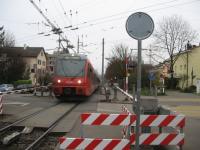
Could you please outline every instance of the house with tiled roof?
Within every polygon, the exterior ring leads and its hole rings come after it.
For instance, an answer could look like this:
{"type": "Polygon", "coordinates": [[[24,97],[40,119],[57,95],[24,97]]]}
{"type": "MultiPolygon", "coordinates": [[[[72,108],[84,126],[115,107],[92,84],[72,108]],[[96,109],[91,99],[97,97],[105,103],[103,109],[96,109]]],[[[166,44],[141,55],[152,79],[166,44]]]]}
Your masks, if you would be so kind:
{"type": "MultiPolygon", "coordinates": [[[[173,56],[178,55],[173,67],[174,67],[174,73],[173,71],[174,78],[178,79],[179,82],[178,83],[177,87],[181,88],[182,89],[187,88],[191,86],[197,86],[197,82],[200,81],[200,60],[199,62],[200,54],[200,46],[198,45],[189,45],[183,50],[179,53],[173,56]]],[[[165,77],[170,78],[169,63],[169,59],[168,59],[164,61],[164,62],[157,65],[153,69],[160,73],[159,74],[165,77]]]]}
{"type": "Polygon", "coordinates": [[[4,48],[0,48],[0,61],[6,61],[7,58],[14,57],[20,57],[25,61],[26,65],[26,70],[29,70],[30,72],[30,79],[32,82],[32,84],[35,84],[37,81],[38,77],[46,72],[46,64],[47,60],[45,52],[43,47],[2,47],[4,48]]]}
{"type": "Polygon", "coordinates": [[[176,61],[174,65],[174,74],[178,79],[179,77],[179,87],[182,88],[188,87],[193,85],[196,86],[198,80],[200,80],[200,60],[199,62],[200,54],[200,46],[192,45],[190,45],[192,46],[183,51],[182,52],[176,61]]]}

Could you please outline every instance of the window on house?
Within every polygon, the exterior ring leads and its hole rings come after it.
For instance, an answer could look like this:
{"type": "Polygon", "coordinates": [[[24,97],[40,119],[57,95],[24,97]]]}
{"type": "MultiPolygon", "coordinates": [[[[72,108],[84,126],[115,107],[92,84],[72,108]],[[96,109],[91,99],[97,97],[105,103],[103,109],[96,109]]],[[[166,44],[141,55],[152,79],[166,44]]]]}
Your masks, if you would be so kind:
{"type": "Polygon", "coordinates": [[[41,72],[41,69],[37,69],[37,73],[41,74],[42,70],[41,72]]]}
{"type": "Polygon", "coordinates": [[[180,65],[180,71],[182,71],[182,65],[180,65]]]}
{"type": "Polygon", "coordinates": [[[35,73],[35,69],[33,67],[31,70],[31,73],[35,73]]]}
{"type": "Polygon", "coordinates": [[[186,63],[184,66],[184,70],[186,70],[186,63]]]}
{"type": "Polygon", "coordinates": [[[38,65],[41,65],[41,60],[38,60],[38,65]]]}
{"type": "Polygon", "coordinates": [[[33,68],[36,69],[37,68],[37,64],[33,64],[33,68]]]}
{"type": "Polygon", "coordinates": [[[53,72],[54,71],[53,66],[50,66],[50,71],[53,72]]]}
{"type": "Polygon", "coordinates": [[[43,52],[41,52],[41,56],[43,56],[43,52]]]}
{"type": "Polygon", "coordinates": [[[44,60],[42,63],[42,64],[44,67],[46,63],[45,62],[44,60]]]}

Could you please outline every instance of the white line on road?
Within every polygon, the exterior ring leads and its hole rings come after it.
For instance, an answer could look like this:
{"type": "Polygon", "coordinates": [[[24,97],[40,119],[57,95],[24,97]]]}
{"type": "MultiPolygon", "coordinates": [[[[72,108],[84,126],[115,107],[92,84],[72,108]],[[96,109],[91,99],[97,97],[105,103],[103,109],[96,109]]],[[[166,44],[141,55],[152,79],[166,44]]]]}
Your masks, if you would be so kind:
{"type": "Polygon", "coordinates": [[[22,107],[30,104],[28,103],[16,102],[10,102],[8,103],[3,103],[3,105],[21,105],[22,107]]]}

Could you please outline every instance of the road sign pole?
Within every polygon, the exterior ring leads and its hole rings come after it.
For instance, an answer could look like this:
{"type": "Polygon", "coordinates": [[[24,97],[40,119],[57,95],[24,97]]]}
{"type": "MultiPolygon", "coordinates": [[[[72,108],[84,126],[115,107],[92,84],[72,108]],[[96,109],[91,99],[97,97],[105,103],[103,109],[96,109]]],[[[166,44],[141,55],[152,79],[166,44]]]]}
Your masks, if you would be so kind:
{"type": "Polygon", "coordinates": [[[152,97],[152,81],[150,79],[150,93],[152,97]]]}
{"type": "MultiPolygon", "coordinates": [[[[133,38],[137,40],[138,40],[138,54],[137,73],[137,98],[135,99],[136,103],[136,117],[137,115],[136,124],[136,142],[135,147],[136,145],[136,150],[139,150],[140,148],[139,142],[140,126],[140,109],[141,97],[140,99],[141,91],[141,62],[142,44],[142,40],[143,40],[149,37],[152,33],[154,29],[154,23],[152,19],[148,14],[141,12],[136,12],[128,17],[126,24],[126,29],[128,34],[133,38]]],[[[134,105],[133,108],[134,110],[134,105]]]]}
{"type": "Polygon", "coordinates": [[[141,49],[142,45],[142,41],[140,40],[138,40],[138,59],[137,74],[137,101],[136,103],[137,107],[136,105],[137,113],[136,111],[137,115],[136,113],[137,118],[136,123],[136,150],[139,150],[140,149],[139,145],[139,141],[140,127],[140,104],[141,98],[140,100],[141,90],[141,59],[142,47],[141,49]]]}
{"type": "Polygon", "coordinates": [[[125,67],[126,71],[125,84],[125,91],[128,92],[128,61],[127,50],[125,50],[125,67]]]}

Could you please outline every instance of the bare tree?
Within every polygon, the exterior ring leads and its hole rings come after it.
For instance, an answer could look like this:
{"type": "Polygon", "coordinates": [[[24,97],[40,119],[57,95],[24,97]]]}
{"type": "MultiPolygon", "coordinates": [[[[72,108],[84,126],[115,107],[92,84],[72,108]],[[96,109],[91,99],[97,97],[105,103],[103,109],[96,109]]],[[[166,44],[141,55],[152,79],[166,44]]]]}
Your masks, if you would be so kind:
{"type": "Polygon", "coordinates": [[[11,47],[15,46],[15,38],[13,34],[8,31],[5,31],[3,26],[1,27],[0,28],[0,47],[11,47]]]}
{"type": "Polygon", "coordinates": [[[118,44],[120,45],[117,45],[113,48],[112,53],[112,57],[119,58],[117,59],[125,60],[126,54],[126,50],[127,52],[129,48],[126,46],[122,44],[118,44]]]}
{"type": "Polygon", "coordinates": [[[126,51],[128,51],[128,47],[122,44],[118,44],[120,45],[117,45],[113,48],[112,53],[109,60],[108,66],[106,70],[106,78],[108,79],[116,77],[119,78],[124,78],[126,74],[125,69],[125,65],[126,51]]]}
{"type": "Polygon", "coordinates": [[[15,45],[15,36],[11,33],[7,31],[5,35],[4,43],[4,47],[14,47],[15,45]]]}
{"type": "Polygon", "coordinates": [[[174,15],[170,17],[164,17],[162,21],[160,22],[159,22],[157,30],[153,33],[155,34],[153,35],[155,40],[156,46],[161,48],[167,50],[167,51],[169,55],[170,72],[171,76],[171,88],[173,85],[173,80],[174,76],[173,75],[174,69],[174,65],[182,50],[184,50],[184,48],[188,41],[192,42],[197,36],[197,34],[186,21],[183,20],[182,17],[175,15],[174,15]]]}
{"type": "Polygon", "coordinates": [[[3,47],[4,40],[5,36],[5,32],[3,28],[5,27],[2,27],[4,26],[0,27],[0,47],[3,47]]]}

